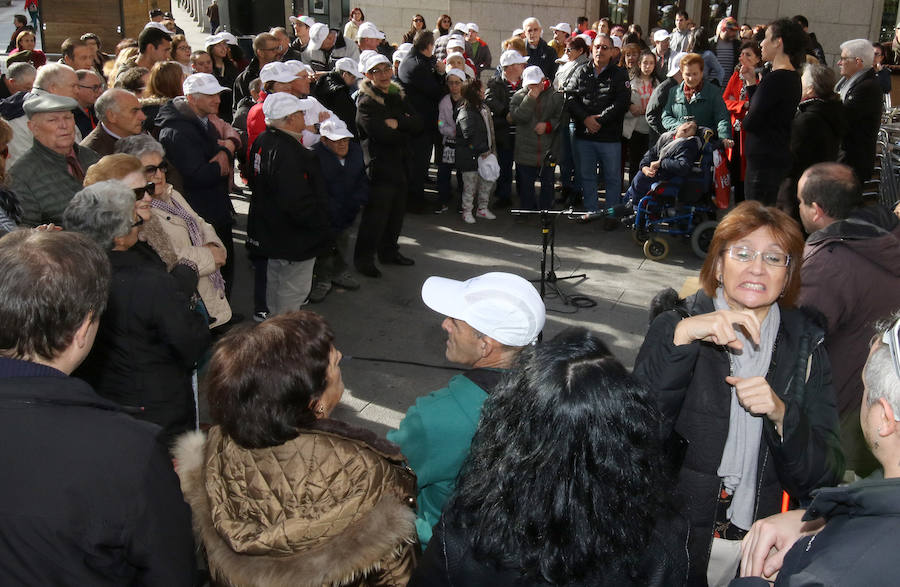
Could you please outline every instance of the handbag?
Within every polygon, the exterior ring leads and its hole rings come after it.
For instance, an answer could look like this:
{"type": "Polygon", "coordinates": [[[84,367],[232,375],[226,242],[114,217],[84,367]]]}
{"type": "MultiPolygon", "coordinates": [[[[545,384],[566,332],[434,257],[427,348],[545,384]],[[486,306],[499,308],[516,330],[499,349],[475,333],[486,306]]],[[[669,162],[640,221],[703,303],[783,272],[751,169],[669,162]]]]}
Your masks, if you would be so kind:
{"type": "Polygon", "coordinates": [[[485,180],[493,182],[499,178],[500,172],[499,164],[496,156],[494,153],[490,153],[487,157],[478,157],[477,163],[479,176],[485,180]]]}

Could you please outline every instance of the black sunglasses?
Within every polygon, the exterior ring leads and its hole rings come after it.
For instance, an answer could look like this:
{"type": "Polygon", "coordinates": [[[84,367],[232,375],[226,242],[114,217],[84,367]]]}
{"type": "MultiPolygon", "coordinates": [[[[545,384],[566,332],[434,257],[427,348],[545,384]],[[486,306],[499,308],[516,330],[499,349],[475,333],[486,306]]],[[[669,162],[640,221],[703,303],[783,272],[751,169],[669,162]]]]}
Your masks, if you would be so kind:
{"type": "Polygon", "coordinates": [[[162,172],[163,174],[167,173],[168,169],[167,163],[164,161],[156,166],[149,165],[144,167],[144,174],[147,176],[153,175],[158,171],[162,172]]]}
{"type": "Polygon", "coordinates": [[[145,195],[149,195],[152,197],[155,192],[155,185],[153,182],[149,182],[142,187],[134,188],[133,189],[135,196],[136,201],[141,200],[145,195]]]}

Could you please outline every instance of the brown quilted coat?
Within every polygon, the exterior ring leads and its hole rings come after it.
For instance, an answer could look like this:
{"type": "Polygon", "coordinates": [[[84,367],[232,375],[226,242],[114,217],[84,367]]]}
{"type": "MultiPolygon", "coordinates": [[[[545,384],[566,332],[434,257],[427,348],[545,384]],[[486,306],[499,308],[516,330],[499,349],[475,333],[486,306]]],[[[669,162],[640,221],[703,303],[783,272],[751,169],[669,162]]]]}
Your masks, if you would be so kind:
{"type": "Polygon", "coordinates": [[[278,446],[262,449],[246,449],[237,445],[216,425],[205,439],[199,432],[181,436],[174,450],[182,490],[192,510],[195,531],[205,548],[212,577],[217,584],[239,586],[405,585],[414,567],[417,549],[414,507],[416,481],[396,446],[368,432],[333,420],[322,420],[292,440],[278,446]]]}

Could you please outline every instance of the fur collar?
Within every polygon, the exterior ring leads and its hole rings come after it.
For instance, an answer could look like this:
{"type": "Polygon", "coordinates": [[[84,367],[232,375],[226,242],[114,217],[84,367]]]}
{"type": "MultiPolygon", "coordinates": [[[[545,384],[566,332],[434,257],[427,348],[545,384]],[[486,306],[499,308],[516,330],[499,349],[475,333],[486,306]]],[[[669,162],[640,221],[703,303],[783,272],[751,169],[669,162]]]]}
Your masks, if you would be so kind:
{"type": "MultiPolygon", "coordinates": [[[[373,509],[340,534],[312,549],[285,556],[249,555],[235,553],[219,535],[212,520],[205,484],[205,434],[198,432],[190,432],[178,438],[173,449],[177,472],[185,499],[191,508],[195,533],[205,548],[214,582],[224,585],[264,585],[268,587],[348,585],[381,568],[381,561],[392,555],[399,557],[416,542],[415,512],[394,495],[386,494],[373,509]]],[[[337,427],[325,426],[333,431],[343,428],[339,422],[337,427]]]]}
{"type": "Polygon", "coordinates": [[[161,106],[168,102],[169,98],[164,97],[160,96],[150,96],[152,97],[141,98],[140,103],[141,107],[148,106],[161,106]]]}
{"type": "MultiPolygon", "coordinates": [[[[385,93],[375,87],[370,79],[365,79],[360,82],[360,93],[371,98],[383,106],[385,103],[385,93]]],[[[391,87],[387,95],[391,95],[395,93],[399,96],[401,100],[405,98],[405,93],[402,87],[398,83],[391,81],[391,87]]]]}

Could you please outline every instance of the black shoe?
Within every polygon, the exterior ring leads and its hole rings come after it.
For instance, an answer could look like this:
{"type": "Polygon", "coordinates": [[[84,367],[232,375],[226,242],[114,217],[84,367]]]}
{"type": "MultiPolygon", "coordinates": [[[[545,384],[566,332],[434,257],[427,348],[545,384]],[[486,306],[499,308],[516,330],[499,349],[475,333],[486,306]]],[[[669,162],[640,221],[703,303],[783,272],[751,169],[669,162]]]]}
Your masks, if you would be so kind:
{"type": "Polygon", "coordinates": [[[373,262],[369,261],[370,262],[359,262],[354,264],[358,272],[368,277],[375,278],[379,278],[381,274],[380,270],[375,266],[373,262]]]}
{"type": "Polygon", "coordinates": [[[411,266],[415,264],[414,260],[410,258],[404,256],[398,252],[388,257],[379,257],[379,262],[383,264],[390,264],[404,266],[411,266]]]}

